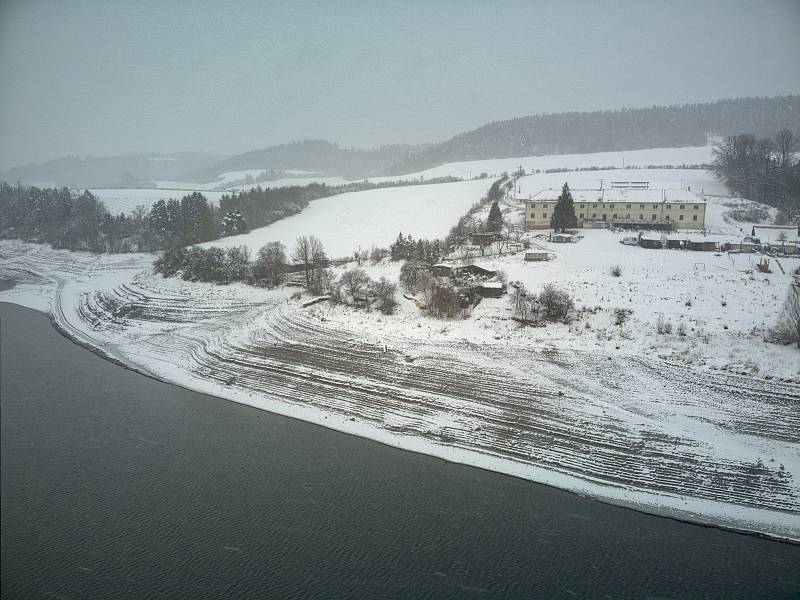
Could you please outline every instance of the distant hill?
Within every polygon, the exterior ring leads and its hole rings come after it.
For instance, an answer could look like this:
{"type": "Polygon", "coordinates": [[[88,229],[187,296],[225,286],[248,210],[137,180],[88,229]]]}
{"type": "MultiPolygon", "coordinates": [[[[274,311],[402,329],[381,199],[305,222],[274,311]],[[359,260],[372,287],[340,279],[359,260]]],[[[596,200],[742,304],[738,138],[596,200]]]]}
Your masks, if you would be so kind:
{"type": "Polygon", "coordinates": [[[252,151],[230,157],[196,152],[77,158],[69,157],[40,164],[14,168],[0,175],[0,180],[30,184],[65,185],[72,187],[146,187],[156,180],[207,182],[216,180],[223,172],[257,169],[266,171],[305,170],[353,179],[379,175],[404,175],[450,162],[556,154],[585,153],[667,147],[706,146],[709,137],[748,133],[769,138],[782,128],[789,128],[800,139],[800,94],[782,97],[726,99],[710,103],[586,112],[572,112],[529,116],[493,122],[440,143],[419,145],[395,144],[366,150],[340,148],[337,144],[322,140],[303,140],[252,151]]]}
{"type": "Polygon", "coordinates": [[[351,179],[370,176],[386,169],[389,165],[402,160],[410,160],[433,145],[413,145],[401,144],[387,145],[368,150],[340,148],[337,144],[322,140],[303,140],[252,151],[227,158],[202,169],[184,174],[181,180],[201,182],[212,181],[222,172],[258,169],[279,171],[289,169],[322,172],[351,179]]]}
{"type": "Polygon", "coordinates": [[[12,183],[20,182],[26,184],[56,186],[65,186],[78,188],[95,187],[148,187],[153,180],[177,180],[178,176],[184,173],[204,168],[221,160],[223,155],[194,152],[182,152],[171,154],[151,154],[125,155],[106,157],[67,157],[31,165],[13,168],[0,175],[0,179],[12,183]]]}
{"type": "Polygon", "coordinates": [[[400,175],[423,170],[447,163],[459,161],[555,154],[582,153],[667,147],[705,146],[708,136],[748,133],[771,138],[779,129],[788,128],[800,137],[800,95],[791,95],[786,97],[726,99],[710,103],[587,112],[572,112],[531,116],[493,122],[468,132],[460,134],[421,153],[397,161],[386,170],[385,175],[400,175]]]}

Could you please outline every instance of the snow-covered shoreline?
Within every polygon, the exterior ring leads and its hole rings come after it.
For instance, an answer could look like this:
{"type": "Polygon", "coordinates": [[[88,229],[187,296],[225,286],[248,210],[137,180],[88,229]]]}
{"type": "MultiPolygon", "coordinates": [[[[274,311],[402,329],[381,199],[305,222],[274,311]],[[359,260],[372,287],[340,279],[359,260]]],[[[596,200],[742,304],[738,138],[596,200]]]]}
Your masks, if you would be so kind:
{"type": "MultiPolygon", "coordinates": [[[[592,398],[592,392],[604,389],[604,377],[618,377],[601,363],[591,363],[601,379],[572,382],[562,379],[570,373],[569,355],[539,353],[506,367],[509,356],[499,343],[476,349],[461,346],[456,359],[446,347],[418,339],[376,338],[356,330],[339,331],[340,325],[287,299],[288,292],[267,292],[243,286],[218,287],[161,280],[145,273],[152,256],[100,257],[62,253],[15,243],[3,243],[0,277],[12,275],[19,286],[1,293],[0,299],[47,311],[64,334],[139,372],[173,384],[405,449],[550,485],[653,514],[800,542],[799,443],[779,430],[727,430],[739,421],[754,425],[755,412],[767,409],[783,416],[785,429],[798,419],[798,405],[762,404],[758,394],[773,394],[774,385],[764,381],[755,396],[736,401],[742,406],[720,408],[699,398],[683,398],[688,406],[673,419],[653,406],[592,398]],[[484,369],[487,386],[467,393],[457,389],[462,369],[484,369]],[[682,461],[685,456],[694,471],[708,472],[708,489],[690,494],[694,475],[682,461]],[[674,482],[661,482],[647,471],[660,461],[670,462],[674,482]],[[757,476],[744,480],[752,455],[765,457],[757,476]],[[769,457],[782,463],[789,479],[775,479],[769,457]],[[422,373],[431,381],[440,376],[442,386],[412,387],[422,373]],[[490,392],[511,372],[513,387],[497,390],[499,405],[490,392]],[[359,363],[382,365],[383,374],[360,368],[359,363]],[[334,356],[340,362],[316,363],[314,355],[334,356]],[[725,502],[725,485],[743,486],[725,502]],[[710,410],[698,423],[692,413],[710,410]],[[603,465],[609,465],[592,473],[592,464],[603,465]]],[[[800,393],[797,385],[786,384],[786,392],[800,393]]],[[[633,371],[631,376],[648,378],[647,371],[633,371]]]]}

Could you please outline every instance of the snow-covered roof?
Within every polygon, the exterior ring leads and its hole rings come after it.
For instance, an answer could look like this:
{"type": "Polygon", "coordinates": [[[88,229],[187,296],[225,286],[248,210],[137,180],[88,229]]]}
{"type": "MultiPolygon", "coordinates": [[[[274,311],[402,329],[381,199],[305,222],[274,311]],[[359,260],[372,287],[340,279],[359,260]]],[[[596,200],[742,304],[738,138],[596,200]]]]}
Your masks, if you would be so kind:
{"type": "Polygon", "coordinates": [[[483,288],[498,289],[502,289],[502,282],[483,282],[481,285],[483,288]]]}
{"type": "MultiPolygon", "coordinates": [[[[614,202],[662,203],[688,203],[697,204],[704,203],[703,198],[691,191],[680,189],[615,189],[578,189],[570,190],[574,202],[591,203],[614,202]]],[[[556,201],[561,194],[561,190],[552,188],[540,191],[532,195],[529,201],[556,201]]]]}
{"type": "Polygon", "coordinates": [[[780,242],[780,238],[782,234],[785,236],[785,241],[791,241],[800,239],[797,226],[755,226],[754,229],[756,238],[760,239],[764,243],[769,243],[780,242]]]}

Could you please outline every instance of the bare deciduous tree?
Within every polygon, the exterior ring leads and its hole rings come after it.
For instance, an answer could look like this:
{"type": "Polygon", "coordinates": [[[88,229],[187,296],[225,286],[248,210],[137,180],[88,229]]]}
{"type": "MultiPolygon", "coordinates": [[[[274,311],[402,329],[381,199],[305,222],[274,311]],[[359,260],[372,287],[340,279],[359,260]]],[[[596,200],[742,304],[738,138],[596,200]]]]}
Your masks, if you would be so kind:
{"type": "Polygon", "coordinates": [[[280,242],[269,242],[258,251],[255,262],[253,266],[253,277],[256,283],[262,282],[271,287],[279,286],[285,278],[286,266],[286,259],[285,246],[280,242]]]}
{"type": "Polygon", "coordinates": [[[356,268],[343,273],[339,279],[339,285],[342,292],[351,298],[356,299],[364,293],[370,284],[370,279],[364,270],[356,268]]]}
{"type": "Polygon", "coordinates": [[[321,241],[314,236],[302,236],[296,239],[294,250],[291,257],[294,262],[303,266],[307,288],[311,289],[315,285],[314,276],[319,274],[314,272],[324,267],[324,250],[321,241]]]}
{"type": "Polygon", "coordinates": [[[788,344],[796,343],[800,349],[800,288],[796,285],[791,285],[780,316],[776,325],[770,332],[770,338],[779,343],[788,344]]]}
{"type": "Polygon", "coordinates": [[[395,297],[397,286],[384,277],[381,277],[378,281],[374,282],[372,289],[372,293],[375,297],[378,303],[379,310],[385,314],[392,314],[397,304],[395,297]]]}

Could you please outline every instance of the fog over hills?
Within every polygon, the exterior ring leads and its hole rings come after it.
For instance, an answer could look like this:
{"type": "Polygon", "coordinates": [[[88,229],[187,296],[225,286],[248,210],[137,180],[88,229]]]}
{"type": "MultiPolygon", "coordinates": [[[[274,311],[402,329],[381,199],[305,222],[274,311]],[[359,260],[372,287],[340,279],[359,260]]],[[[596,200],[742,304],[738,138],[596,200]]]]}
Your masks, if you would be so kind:
{"type": "Polygon", "coordinates": [[[312,171],[353,179],[379,175],[403,175],[458,161],[556,154],[583,153],[663,147],[706,146],[710,137],[749,133],[766,138],[785,128],[800,136],[800,95],[729,99],[708,103],[586,112],[571,112],[528,116],[490,123],[437,144],[391,144],[372,149],[349,149],[325,140],[304,140],[273,146],[228,157],[199,152],[76,158],[70,157],[12,169],[0,175],[5,181],[78,187],[147,187],[157,180],[196,182],[214,181],[221,173],[251,169],[312,171]]]}

